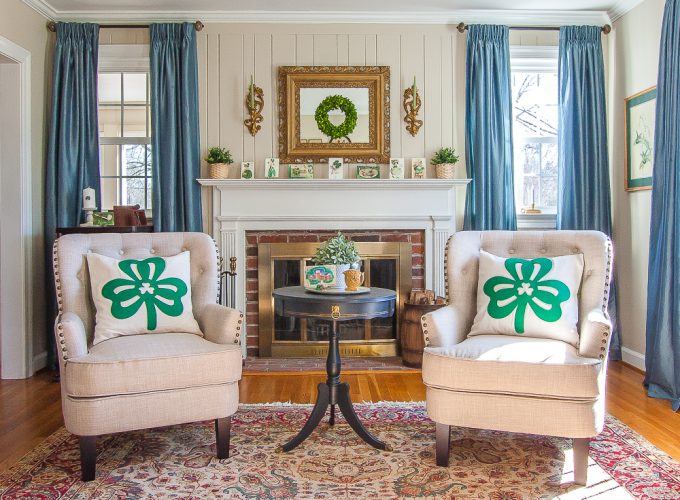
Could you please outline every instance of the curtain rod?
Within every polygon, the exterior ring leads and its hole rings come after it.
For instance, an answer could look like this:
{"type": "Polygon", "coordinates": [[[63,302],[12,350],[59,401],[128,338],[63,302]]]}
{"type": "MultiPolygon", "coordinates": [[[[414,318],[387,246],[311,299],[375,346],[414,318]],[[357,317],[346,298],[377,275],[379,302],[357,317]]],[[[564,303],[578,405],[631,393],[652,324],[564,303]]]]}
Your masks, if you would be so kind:
{"type": "MultiPolygon", "coordinates": [[[[105,24],[98,27],[101,28],[111,28],[134,29],[148,29],[150,24],[105,24]]],[[[57,22],[51,21],[46,24],[48,30],[52,32],[56,32],[57,22]]],[[[196,31],[200,31],[204,28],[204,24],[200,21],[193,22],[196,31]]]]}
{"type": "MultiPolygon", "coordinates": [[[[529,31],[533,30],[552,31],[559,31],[560,28],[555,26],[546,27],[536,26],[511,26],[508,28],[512,30],[529,31]]],[[[608,23],[601,27],[602,34],[609,34],[611,31],[611,26],[608,23]]],[[[468,25],[462,22],[457,25],[457,30],[461,33],[468,29],[468,25]]]]}

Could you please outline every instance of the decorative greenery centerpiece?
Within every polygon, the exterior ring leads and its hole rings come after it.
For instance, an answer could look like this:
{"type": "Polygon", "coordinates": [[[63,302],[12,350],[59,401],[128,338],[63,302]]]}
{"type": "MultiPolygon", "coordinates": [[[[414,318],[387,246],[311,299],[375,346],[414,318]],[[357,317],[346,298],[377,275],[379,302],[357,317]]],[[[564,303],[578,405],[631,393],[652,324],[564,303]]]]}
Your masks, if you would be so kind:
{"type": "Polygon", "coordinates": [[[346,286],[343,272],[358,264],[360,258],[355,243],[340,232],[337,235],[324,242],[318,247],[312,260],[317,265],[335,266],[336,270],[336,283],[332,288],[339,288],[344,290],[346,286]]]}
{"type": "Polygon", "coordinates": [[[210,178],[227,178],[229,171],[228,166],[233,163],[233,159],[229,150],[224,148],[217,147],[213,147],[208,150],[208,154],[205,158],[205,160],[210,166],[210,178]]]}
{"type": "Polygon", "coordinates": [[[442,179],[450,179],[454,177],[454,166],[459,161],[459,157],[456,153],[455,149],[447,147],[443,147],[438,150],[432,158],[431,162],[435,167],[436,177],[442,179]]]}
{"type": "Polygon", "coordinates": [[[332,95],[325,98],[318,106],[315,113],[315,120],[320,131],[325,135],[329,137],[329,142],[335,139],[346,137],[353,132],[357,124],[357,111],[355,106],[350,99],[340,95],[332,95]],[[329,112],[336,109],[340,110],[345,114],[345,119],[340,125],[334,125],[329,118],[329,112]]]}

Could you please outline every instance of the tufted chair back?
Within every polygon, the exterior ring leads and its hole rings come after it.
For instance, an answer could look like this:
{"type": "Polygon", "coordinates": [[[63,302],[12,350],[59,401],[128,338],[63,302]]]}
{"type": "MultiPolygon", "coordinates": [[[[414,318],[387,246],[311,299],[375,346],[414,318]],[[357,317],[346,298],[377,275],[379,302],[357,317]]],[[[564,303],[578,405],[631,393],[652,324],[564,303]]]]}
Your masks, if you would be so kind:
{"type": "Polygon", "coordinates": [[[190,251],[192,307],[196,316],[204,305],[216,303],[218,290],[218,256],[215,244],[211,237],[203,233],[130,233],[122,234],[113,233],[109,234],[75,234],[62,236],[55,241],[53,252],[53,258],[59,315],[69,312],[73,312],[82,319],[87,334],[88,346],[92,344],[95,316],[95,308],[92,300],[86,254],[91,252],[117,259],[143,259],[155,256],[166,257],[173,256],[185,251],[190,251]]]}
{"type": "Polygon", "coordinates": [[[448,302],[460,312],[464,319],[465,331],[470,331],[476,313],[479,259],[480,250],[502,257],[513,257],[526,258],[549,257],[582,253],[584,258],[584,269],[579,296],[579,331],[582,331],[581,325],[588,312],[598,309],[607,314],[612,257],[611,243],[605,234],[595,231],[462,231],[454,234],[449,240],[446,250],[446,285],[448,302]]]}

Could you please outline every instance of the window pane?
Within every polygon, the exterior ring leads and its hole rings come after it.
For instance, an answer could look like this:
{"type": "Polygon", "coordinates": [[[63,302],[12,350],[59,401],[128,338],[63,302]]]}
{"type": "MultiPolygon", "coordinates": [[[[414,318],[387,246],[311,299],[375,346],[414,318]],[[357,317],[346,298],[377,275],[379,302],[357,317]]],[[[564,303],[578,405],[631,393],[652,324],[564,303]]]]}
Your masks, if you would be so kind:
{"type": "Polygon", "coordinates": [[[122,178],[123,198],[123,204],[130,205],[138,205],[142,208],[145,208],[145,197],[146,187],[144,178],[122,178]]]}
{"type": "Polygon", "coordinates": [[[121,74],[117,73],[98,73],[98,98],[100,103],[121,103],[121,74]]]}
{"type": "Polygon", "coordinates": [[[519,155],[516,161],[523,166],[522,171],[525,175],[535,175],[539,173],[540,161],[540,144],[534,143],[526,144],[518,151],[519,155]]]}
{"type": "Polygon", "coordinates": [[[100,105],[98,114],[99,124],[99,133],[100,137],[121,137],[121,107],[114,105],[100,105]]]}
{"type": "Polygon", "coordinates": [[[145,145],[123,145],[123,165],[121,174],[124,176],[133,176],[144,177],[146,170],[146,162],[147,150],[145,145]]]}
{"type": "Polygon", "coordinates": [[[125,73],[123,77],[124,89],[124,98],[125,104],[146,104],[147,100],[147,77],[146,73],[125,73]]]}
{"type": "Polygon", "coordinates": [[[100,172],[101,176],[115,176],[119,175],[118,167],[119,165],[119,145],[100,145],[100,172]]]}
{"type": "Polygon", "coordinates": [[[147,163],[147,176],[151,177],[152,175],[152,160],[151,145],[146,145],[147,153],[146,157],[147,163]]]}
{"type": "Polygon", "coordinates": [[[114,205],[118,205],[119,178],[101,178],[100,186],[101,188],[101,208],[103,210],[108,210],[112,209],[114,205]]]}
{"type": "Polygon", "coordinates": [[[558,166],[557,157],[557,143],[550,143],[548,144],[543,144],[541,151],[541,175],[544,176],[548,175],[551,176],[558,176],[557,164],[558,166]]]}
{"type": "Polygon", "coordinates": [[[557,177],[541,177],[541,193],[540,206],[547,207],[557,207],[557,177]]]}
{"type": "Polygon", "coordinates": [[[557,136],[557,75],[541,73],[513,73],[512,78],[513,102],[513,111],[515,122],[514,133],[519,136],[557,136]]]}
{"type": "Polygon", "coordinates": [[[123,136],[126,137],[147,137],[146,128],[146,106],[126,106],[124,110],[124,129],[123,136]]]}

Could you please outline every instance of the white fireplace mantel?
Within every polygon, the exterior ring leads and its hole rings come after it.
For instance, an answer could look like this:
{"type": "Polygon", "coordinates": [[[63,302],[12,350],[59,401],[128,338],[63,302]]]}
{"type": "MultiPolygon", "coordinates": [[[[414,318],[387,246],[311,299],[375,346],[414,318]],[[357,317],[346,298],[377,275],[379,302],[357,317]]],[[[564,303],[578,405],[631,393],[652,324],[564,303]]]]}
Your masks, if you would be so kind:
{"type": "Polygon", "coordinates": [[[444,276],[444,253],[447,240],[455,231],[456,211],[456,187],[468,185],[469,179],[444,180],[440,179],[371,180],[355,179],[339,180],[317,179],[256,179],[248,180],[226,179],[198,179],[200,185],[212,187],[213,235],[225,260],[233,256],[237,257],[237,307],[243,310],[245,306],[245,263],[246,231],[287,230],[389,230],[411,229],[423,230],[425,234],[425,286],[440,295],[445,295],[444,276]]]}

